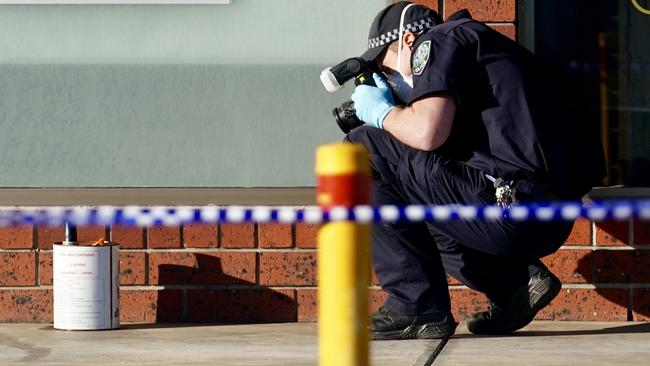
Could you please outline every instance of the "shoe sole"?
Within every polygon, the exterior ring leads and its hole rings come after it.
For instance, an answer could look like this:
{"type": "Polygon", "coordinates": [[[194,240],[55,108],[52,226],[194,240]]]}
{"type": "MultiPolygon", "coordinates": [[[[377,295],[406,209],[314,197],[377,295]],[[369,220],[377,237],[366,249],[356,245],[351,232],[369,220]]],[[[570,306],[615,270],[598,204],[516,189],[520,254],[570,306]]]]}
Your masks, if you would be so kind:
{"type": "Polygon", "coordinates": [[[535,284],[533,287],[528,290],[528,305],[530,310],[514,320],[514,324],[509,327],[489,330],[469,329],[474,334],[498,335],[509,334],[526,326],[532,321],[538,312],[549,304],[560,292],[562,284],[553,274],[535,284]]]}
{"type": "Polygon", "coordinates": [[[512,329],[508,329],[504,332],[500,332],[500,334],[513,332],[524,327],[534,320],[534,318],[538,312],[549,304],[559,293],[561,289],[561,282],[556,277],[551,274],[551,275],[535,284],[529,291],[529,295],[528,304],[530,308],[530,312],[518,322],[516,324],[512,329]]]}
{"type": "Polygon", "coordinates": [[[538,311],[545,307],[558,295],[561,290],[562,284],[557,278],[552,275],[537,283],[529,292],[529,304],[533,313],[532,317],[533,319],[538,311]]]}
{"type": "Polygon", "coordinates": [[[376,340],[393,340],[416,339],[439,339],[451,337],[453,335],[458,324],[454,322],[450,324],[444,324],[428,323],[421,325],[412,325],[402,330],[383,332],[371,332],[371,339],[376,340]]]}

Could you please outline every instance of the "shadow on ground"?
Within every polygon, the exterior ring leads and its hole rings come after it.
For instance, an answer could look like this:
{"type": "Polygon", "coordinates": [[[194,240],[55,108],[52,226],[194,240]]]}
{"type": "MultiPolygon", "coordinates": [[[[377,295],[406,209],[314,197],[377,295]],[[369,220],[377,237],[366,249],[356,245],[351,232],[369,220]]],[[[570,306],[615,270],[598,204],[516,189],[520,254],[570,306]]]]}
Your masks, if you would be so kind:
{"type": "Polygon", "coordinates": [[[523,330],[502,336],[494,335],[457,334],[453,336],[454,339],[473,338],[488,338],[511,337],[536,337],[559,336],[600,335],[650,333],[650,323],[637,323],[633,324],[620,326],[605,327],[598,329],[578,329],[556,330],[537,330],[531,331],[523,330]]]}

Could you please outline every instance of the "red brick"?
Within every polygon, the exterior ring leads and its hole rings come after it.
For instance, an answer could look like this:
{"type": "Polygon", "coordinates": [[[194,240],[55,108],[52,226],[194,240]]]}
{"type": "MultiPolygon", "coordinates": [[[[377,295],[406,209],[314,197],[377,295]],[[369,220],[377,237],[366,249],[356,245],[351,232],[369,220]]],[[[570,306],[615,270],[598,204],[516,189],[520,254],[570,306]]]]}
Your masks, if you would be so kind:
{"type": "Polygon", "coordinates": [[[594,253],[590,250],[584,250],[564,249],[542,259],[543,263],[560,279],[562,283],[580,283],[593,282],[594,276],[594,253]]]}
{"type": "Polygon", "coordinates": [[[595,252],[596,258],[596,277],[595,281],[601,283],[645,283],[650,282],[650,252],[645,250],[640,251],[628,250],[599,250],[595,252]]]}
{"type": "Polygon", "coordinates": [[[299,248],[317,248],[317,235],[321,225],[313,224],[296,224],[296,246],[299,248]]]}
{"type": "Polygon", "coordinates": [[[627,295],[626,290],[620,289],[563,289],[555,299],[545,308],[538,313],[536,319],[541,320],[573,320],[596,321],[627,321],[627,295]]]}
{"type": "MultiPolygon", "coordinates": [[[[564,289],[552,303],[538,314],[537,319],[568,320],[625,320],[627,315],[625,290],[611,289],[595,290],[585,289],[564,289]]],[[[482,294],[473,290],[461,288],[450,290],[452,305],[452,310],[457,321],[463,321],[475,313],[487,310],[489,306],[489,300],[482,294]]]]}
{"type": "Polygon", "coordinates": [[[474,313],[487,310],[490,303],[488,299],[482,293],[466,288],[454,288],[449,291],[450,293],[452,313],[457,321],[462,321],[472,316],[474,313]]]}
{"type": "Polygon", "coordinates": [[[36,273],[35,269],[36,265],[36,254],[33,252],[0,252],[0,286],[32,286],[36,285],[36,273]]]}
{"type": "Polygon", "coordinates": [[[218,228],[217,224],[190,224],[183,227],[183,236],[184,246],[190,248],[205,248],[216,247],[218,243],[218,228]]]}
{"type": "Polygon", "coordinates": [[[572,231],[567,239],[564,244],[567,245],[577,245],[588,246],[592,245],[592,223],[586,219],[580,218],[574,222],[572,231]]]}
{"type": "Polygon", "coordinates": [[[318,290],[313,288],[307,288],[303,289],[297,289],[297,318],[298,322],[312,322],[317,321],[318,317],[318,306],[317,302],[318,294],[318,290]]]}
{"type": "Polygon", "coordinates": [[[650,251],[644,250],[639,250],[634,252],[634,260],[633,269],[631,277],[632,282],[637,283],[650,283],[650,251]]]}
{"type": "MultiPolygon", "coordinates": [[[[37,248],[48,250],[52,249],[52,244],[56,242],[62,242],[65,238],[65,231],[64,227],[37,227],[37,248]]],[[[86,226],[77,228],[77,240],[82,242],[87,241],[96,241],[101,238],[106,239],[106,230],[104,226],[86,226]]]]}
{"type": "Polygon", "coordinates": [[[418,3],[426,6],[432,9],[437,11],[438,9],[438,0],[416,0],[415,3],[418,3]]]}
{"type": "Polygon", "coordinates": [[[294,290],[288,289],[279,290],[267,289],[239,289],[235,290],[188,290],[187,298],[189,322],[243,323],[293,322],[297,320],[297,311],[294,290]]]}
{"type": "Polygon", "coordinates": [[[255,248],[254,228],[254,224],[221,224],[220,230],[221,246],[224,248],[255,248]]]}
{"type": "Polygon", "coordinates": [[[634,238],[634,245],[650,245],[650,221],[635,220],[633,224],[634,238]]]}
{"type": "Polygon", "coordinates": [[[258,224],[258,243],[261,248],[290,248],[293,246],[292,237],[292,225],[282,224],[258,224]]]}
{"type": "Polygon", "coordinates": [[[516,28],[514,24],[488,24],[490,27],[509,38],[514,41],[516,41],[516,28]]]}
{"type": "Polygon", "coordinates": [[[303,253],[299,252],[267,252],[265,253],[260,253],[260,261],[259,276],[261,285],[282,286],[316,286],[316,254],[312,252],[303,253]]]}
{"type": "Polygon", "coordinates": [[[384,303],[387,297],[387,293],[381,289],[370,289],[368,296],[368,315],[372,314],[378,310],[384,303]]]}
{"type": "Polygon", "coordinates": [[[444,17],[445,19],[457,11],[463,9],[468,9],[471,13],[473,18],[481,21],[506,22],[515,22],[516,4],[515,0],[446,0],[444,4],[444,17]]]}
{"type": "Polygon", "coordinates": [[[645,288],[643,289],[633,289],[633,302],[632,306],[633,312],[633,321],[650,321],[650,288],[645,288]]]}
{"type": "Polygon", "coordinates": [[[39,257],[39,279],[38,284],[42,286],[47,285],[52,285],[53,281],[53,255],[51,251],[48,252],[40,251],[38,255],[39,257]]]}
{"type": "MultiPolygon", "coordinates": [[[[307,288],[303,289],[297,289],[298,317],[298,322],[310,322],[318,320],[318,290],[313,288],[307,288]]],[[[368,315],[372,314],[382,306],[387,297],[387,293],[381,289],[372,288],[368,290],[368,315]]]]}
{"type": "Polygon", "coordinates": [[[144,243],[145,233],[144,229],[139,227],[113,226],[111,229],[111,241],[119,243],[121,249],[141,249],[145,247],[144,243]]]}
{"type": "Polygon", "coordinates": [[[43,227],[37,227],[36,233],[37,241],[37,247],[40,249],[51,250],[53,243],[58,242],[62,242],[65,238],[65,231],[64,227],[52,227],[47,226],[43,227]]]}
{"type": "Polygon", "coordinates": [[[14,227],[0,228],[0,249],[31,249],[33,246],[33,237],[34,235],[32,226],[22,226],[18,227],[14,227]]]}
{"type": "Polygon", "coordinates": [[[158,252],[149,254],[149,285],[170,285],[174,284],[187,285],[193,284],[199,285],[255,284],[255,268],[256,262],[255,253],[232,252],[208,253],[174,252],[167,253],[158,252]]]}
{"type": "Polygon", "coordinates": [[[595,282],[604,283],[629,283],[631,280],[631,275],[630,271],[634,269],[634,255],[633,251],[627,250],[597,250],[595,253],[595,282]]]}
{"type": "Polygon", "coordinates": [[[155,226],[147,229],[147,247],[156,249],[163,248],[181,248],[181,231],[179,226],[170,227],[160,226],[155,226]]]}
{"type": "Polygon", "coordinates": [[[448,285],[462,285],[462,283],[457,279],[450,275],[447,275],[447,281],[448,285]]]}
{"type": "Polygon", "coordinates": [[[596,223],[596,245],[605,246],[623,246],[629,244],[628,226],[630,224],[626,221],[605,221],[596,223]]]}
{"type": "Polygon", "coordinates": [[[103,226],[85,226],[77,228],[77,240],[80,242],[95,242],[101,239],[106,240],[108,239],[106,235],[106,228],[103,226]]]}
{"type": "Polygon", "coordinates": [[[217,302],[220,300],[217,298],[223,296],[222,290],[189,290],[187,293],[188,320],[193,323],[202,322],[216,322],[217,316],[217,302]]]}
{"type": "Polygon", "coordinates": [[[52,315],[53,299],[51,290],[4,290],[0,289],[0,318],[0,323],[50,323],[53,319],[52,315]]]}
{"type": "Polygon", "coordinates": [[[120,285],[146,285],[146,253],[142,252],[120,251],[120,260],[119,267],[120,285]]]}
{"type": "Polygon", "coordinates": [[[121,322],[143,322],[147,323],[160,322],[179,322],[183,320],[182,316],[183,310],[183,296],[181,290],[164,290],[160,291],[150,290],[120,290],[120,318],[121,322]]]}
{"type": "MultiPolygon", "coordinates": [[[[584,320],[595,321],[600,320],[623,321],[627,320],[627,296],[625,290],[613,289],[563,289],[555,300],[538,314],[537,319],[566,320],[584,320]]],[[[457,321],[465,320],[477,312],[488,310],[489,301],[482,293],[466,288],[451,288],[450,292],[452,307],[452,312],[457,321]]],[[[298,289],[298,321],[312,321],[317,320],[317,289],[298,289]]],[[[376,311],[383,303],[387,296],[383,290],[377,289],[369,289],[369,313],[376,311]]],[[[650,315],[650,288],[644,292],[640,292],[638,298],[647,300],[640,303],[638,308],[646,317],[650,315]]],[[[637,320],[647,320],[645,317],[637,320]]]]}

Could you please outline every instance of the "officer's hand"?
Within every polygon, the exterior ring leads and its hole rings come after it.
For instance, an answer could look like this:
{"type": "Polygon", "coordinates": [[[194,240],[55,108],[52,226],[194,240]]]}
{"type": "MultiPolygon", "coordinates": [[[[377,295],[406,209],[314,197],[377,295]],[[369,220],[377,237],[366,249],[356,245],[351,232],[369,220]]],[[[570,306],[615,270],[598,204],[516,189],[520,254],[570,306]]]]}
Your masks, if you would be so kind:
{"type": "Polygon", "coordinates": [[[356,87],[351,99],[354,101],[354,106],[356,110],[356,114],[359,119],[364,122],[378,128],[383,129],[383,121],[386,116],[395,105],[390,89],[384,80],[377,74],[373,72],[373,78],[377,86],[360,85],[356,87]]]}

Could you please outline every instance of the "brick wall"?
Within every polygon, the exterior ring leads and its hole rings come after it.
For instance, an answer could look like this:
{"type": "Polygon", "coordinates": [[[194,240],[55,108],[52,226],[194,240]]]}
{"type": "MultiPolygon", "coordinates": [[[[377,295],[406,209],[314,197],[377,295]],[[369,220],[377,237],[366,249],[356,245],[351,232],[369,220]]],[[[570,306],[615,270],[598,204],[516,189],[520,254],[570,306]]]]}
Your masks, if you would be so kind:
{"type": "MultiPolygon", "coordinates": [[[[78,238],[81,242],[110,237],[121,245],[120,258],[120,287],[121,319],[126,322],[182,321],[199,322],[285,322],[314,318],[311,313],[316,263],[315,242],[316,228],[305,225],[281,225],[224,224],[220,225],[191,225],[180,227],[127,228],[123,227],[79,227],[78,238]]],[[[0,322],[52,322],[52,242],[63,241],[64,231],[63,227],[47,228],[26,226],[0,229],[0,322]]]]}
{"type": "MultiPolygon", "coordinates": [[[[556,320],[597,320],[607,321],[648,320],[650,316],[650,241],[650,222],[633,221],[593,223],[582,219],[577,221],[570,236],[559,251],[543,259],[544,263],[562,280],[563,288],[558,297],[546,308],[538,314],[537,319],[556,320]]],[[[452,286],[451,294],[455,313],[462,319],[486,305],[486,301],[480,294],[462,287],[452,286]]]]}
{"type": "Polygon", "coordinates": [[[416,0],[415,2],[423,4],[439,12],[444,19],[446,19],[455,12],[462,9],[468,9],[471,13],[473,18],[486,23],[496,30],[512,39],[516,39],[516,0],[416,0]]]}
{"type": "MultiPolygon", "coordinates": [[[[126,322],[182,321],[230,323],[316,321],[316,226],[303,225],[253,224],[238,225],[224,224],[220,225],[193,225],[173,228],[155,227],[149,229],[89,227],[79,229],[79,240],[94,240],[111,235],[120,245],[121,319],[126,322]]],[[[650,320],[650,222],[610,222],[595,224],[580,219],[576,224],[570,237],[559,252],[544,259],[549,268],[560,277],[564,285],[558,298],[538,315],[539,319],[571,320],[650,320]]],[[[0,322],[52,322],[52,242],[63,240],[63,228],[27,227],[0,229],[0,322]]],[[[460,320],[488,305],[482,295],[466,288],[450,277],[453,311],[460,320]]],[[[369,312],[381,305],[385,296],[373,278],[369,312]]]]}

